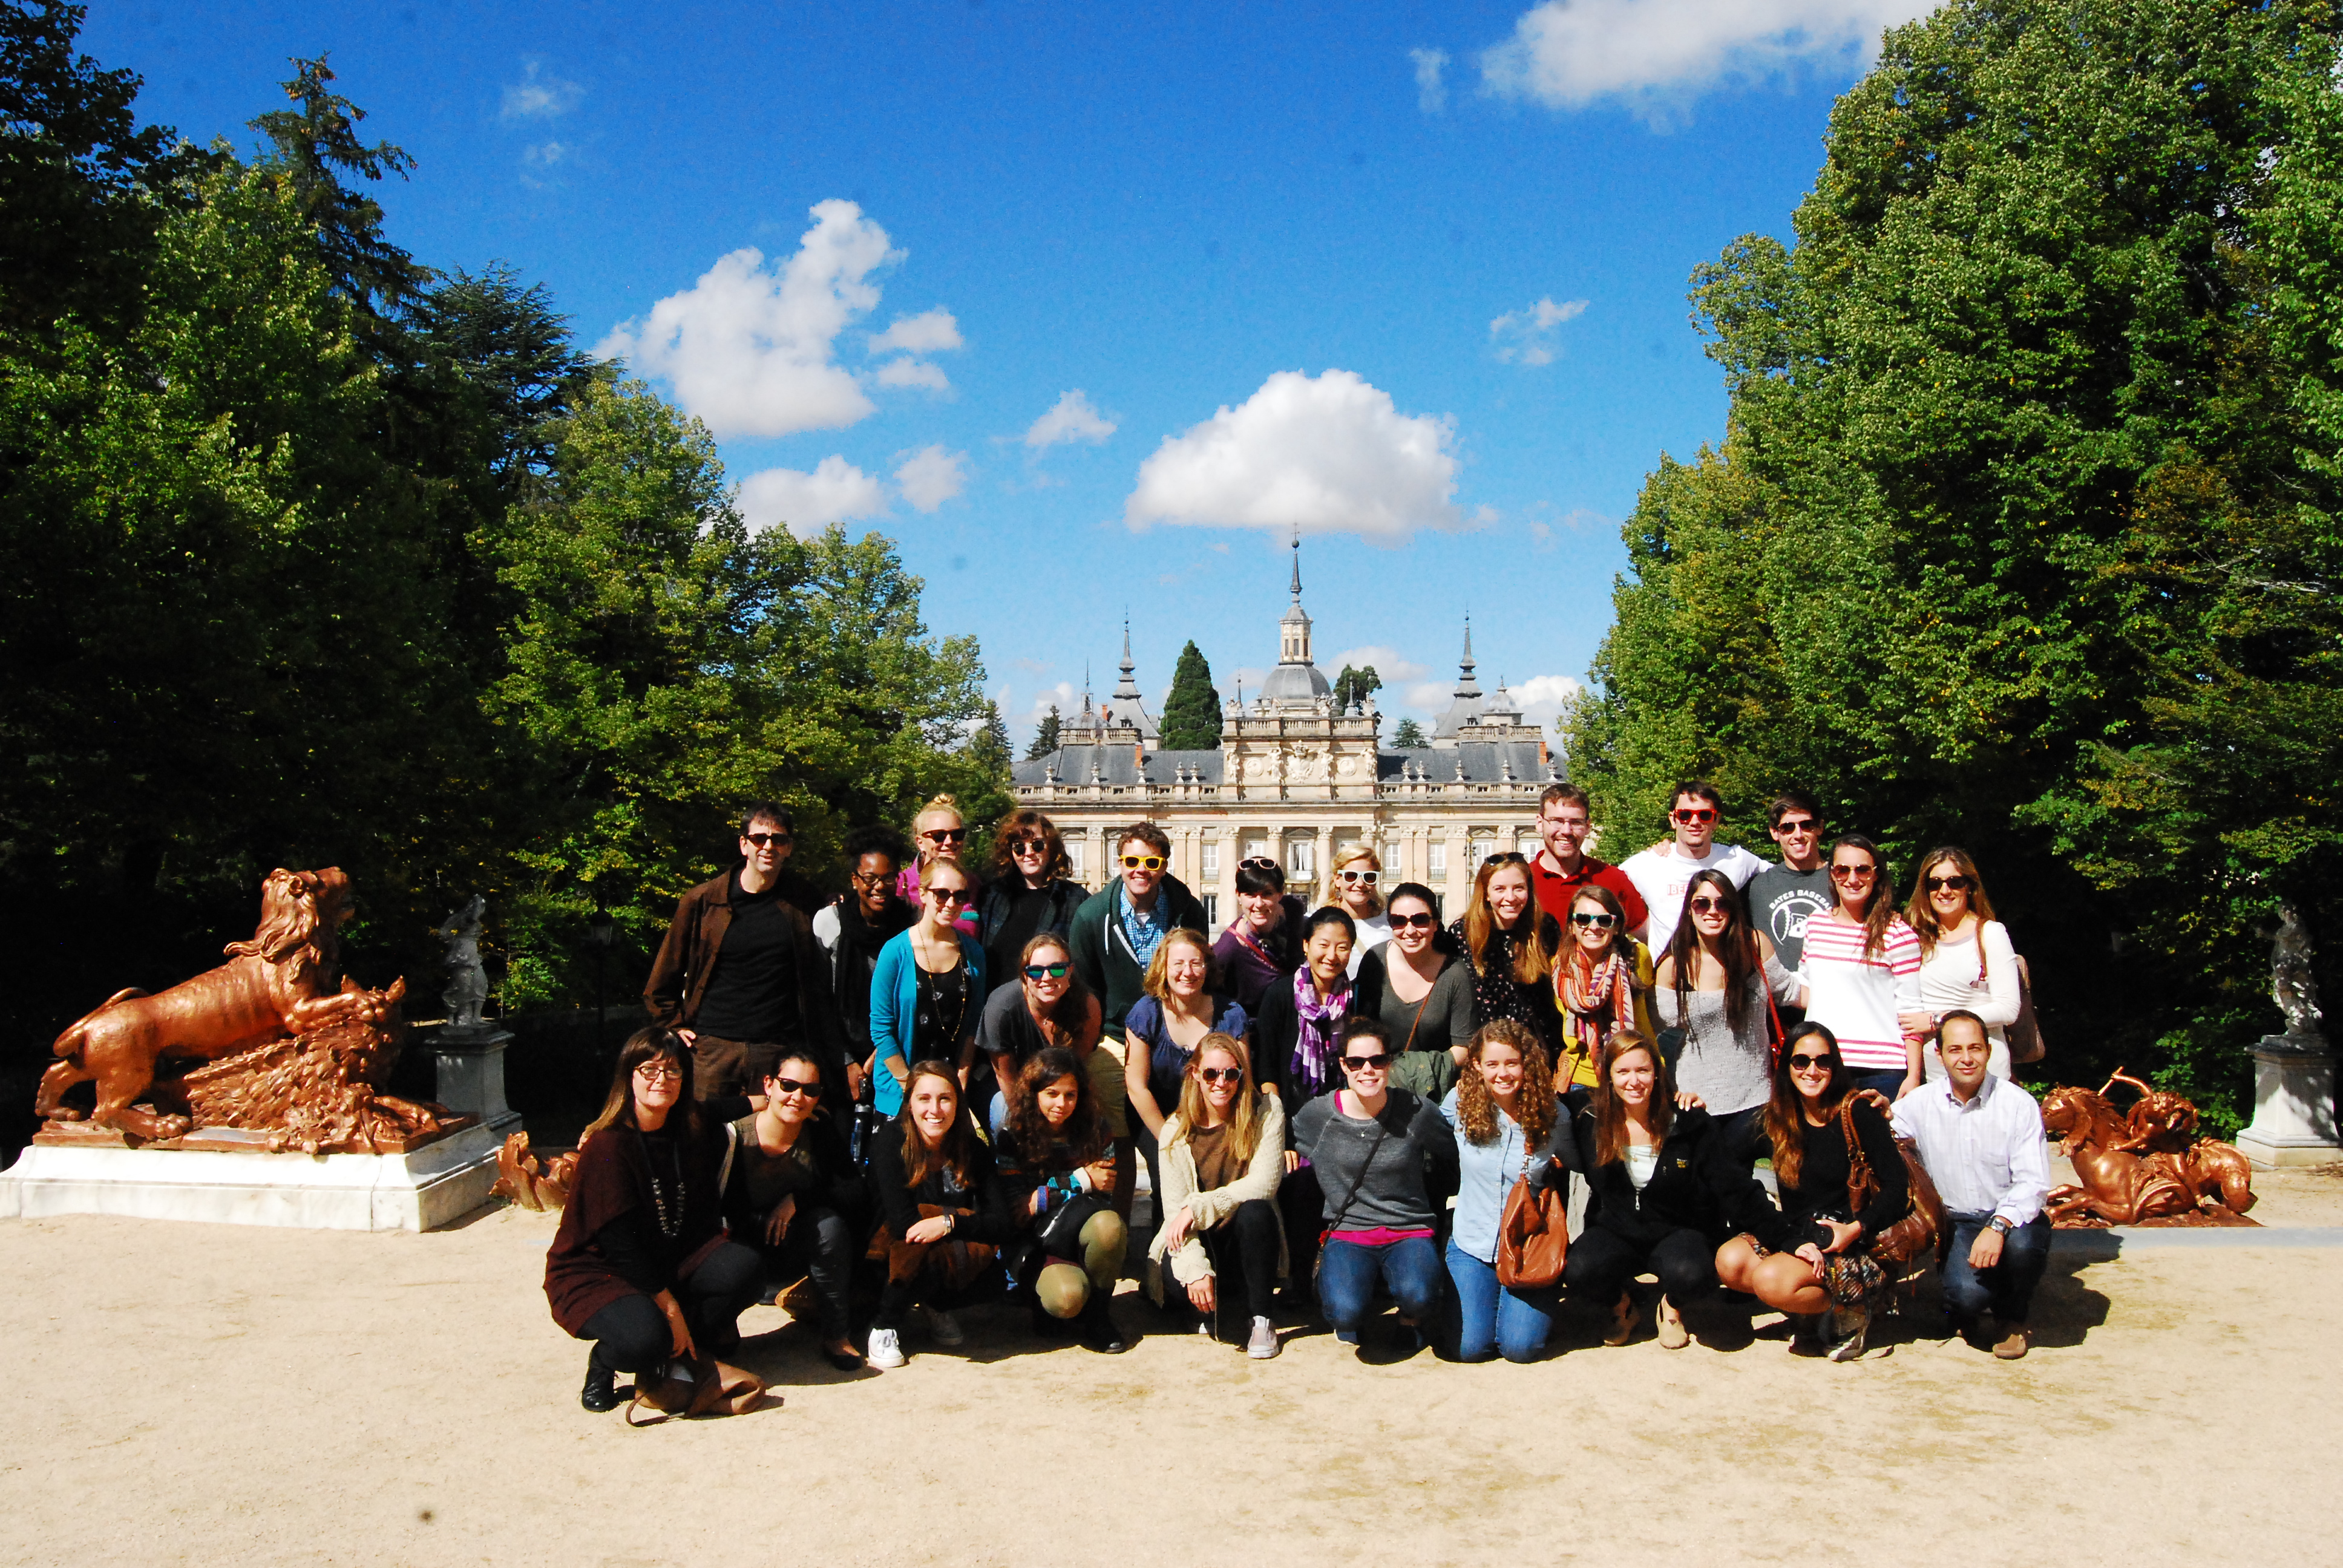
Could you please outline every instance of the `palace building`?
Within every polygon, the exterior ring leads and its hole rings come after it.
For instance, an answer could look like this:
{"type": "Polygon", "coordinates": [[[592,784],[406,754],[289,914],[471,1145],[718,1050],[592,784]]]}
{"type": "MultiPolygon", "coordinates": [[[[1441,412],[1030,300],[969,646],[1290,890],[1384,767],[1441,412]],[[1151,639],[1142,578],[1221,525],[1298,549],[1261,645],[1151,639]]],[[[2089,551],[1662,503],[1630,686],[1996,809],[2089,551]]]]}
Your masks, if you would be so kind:
{"type": "Polygon", "coordinates": [[[1141,700],[1126,626],[1120,681],[1111,697],[1063,723],[1057,751],[1014,767],[1017,802],[1046,812],[1063,832],[1078,879],[1094,890],[1110,879],[1117,830],[1141,818],[1160,825],[1172,840],[1172,871],[1204,900],[1214,930],[1234,913],[1237,861],[1271,854],[1285,868],[1290,890],[1315,904],[1329,900],[1329,869],[1335,851],[1363,839],[1375,849],[1383,868],[1383,885],[1419,880],[1441,894],[1444,919],[1462,914],[1481,861],[1502,849],[1535,852],[1537,801],[1545,786],[1562,778],[1561,761],[1503,688],[1484,696],[1476,680],[1468,619],[1458,683],[1428,747],[1403,750],[1383,746],[1373,702],[1337,711],[1329,678],[1312,662],[1312,621],[1303,608],[1296,538],[1289,605],[1278,626],[1279,660],[1252,700],[1228,700],[1219,749],[1157,750],[1158,728],[1141,700]]]}

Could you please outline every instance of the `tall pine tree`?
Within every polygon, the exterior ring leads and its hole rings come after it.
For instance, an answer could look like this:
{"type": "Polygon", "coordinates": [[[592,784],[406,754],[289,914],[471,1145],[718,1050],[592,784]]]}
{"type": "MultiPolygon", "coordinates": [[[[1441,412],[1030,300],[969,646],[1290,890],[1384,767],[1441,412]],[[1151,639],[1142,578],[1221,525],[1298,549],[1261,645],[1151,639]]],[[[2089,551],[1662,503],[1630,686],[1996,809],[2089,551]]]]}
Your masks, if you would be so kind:
{"type": "Polygon", "coordinates": [[[1057,706],[1053,703],[1037,727],[1034,738],[1029,747],[1025,759],[1029,761],[1041,759],[1050,756],[1061,748],[1061,716],[1057,706]]]}
{"type": "Polygon", "coordinates": [[[1161,730],[1160,748],[1164,750],[1218,749],[1222,734],[1221,707],[1208,663],[1192,639],[1186,643],[1176,664],[1173,683],[1166,701],[1161,730]]]}

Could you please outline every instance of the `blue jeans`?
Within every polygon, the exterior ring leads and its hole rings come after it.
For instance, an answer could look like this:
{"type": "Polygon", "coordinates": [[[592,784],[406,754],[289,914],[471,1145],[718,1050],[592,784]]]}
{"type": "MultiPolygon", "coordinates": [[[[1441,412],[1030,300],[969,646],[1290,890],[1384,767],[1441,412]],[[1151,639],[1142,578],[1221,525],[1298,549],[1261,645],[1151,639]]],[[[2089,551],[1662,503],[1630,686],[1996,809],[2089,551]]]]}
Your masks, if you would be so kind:
{"type": "Polygon", "coordinates": [[[1856,1089],[1874,1090],[1892,1101],[1896,1099],[1906,1077],[1905,1069],[1872,1069],[1849,1067],[1848,1075],[1856,1089]]]}
{"type": "Polygon", "coordinates": [[[1378,1276],[1396,1300],[1401,1315],[1426,1324],[1442,1302],[1443,1273],[1438,1248],[1430,1237],[1414,1237],[1382,1245],[1364,1245],[1339,1240],[1327,1241],[1320,1262],[1318,1291],[1322,1312],[1343,1342],[1357,1343],[1359,1329],[1371,1311],[1378,1276]]]}
{"type": "Polygon", "coordinates": [[[1463,1361],[1483,1361],[1493,1352],[1516,1363],[1534,1361],[1542,1352],[1551,1330],[1556,1293],[1551,1290],[1519,1292],[1501,1286],[1494,1266],[1460,1250],[1452,1242],[1445,1251],[1446,1268],[1454,1287],[1460,1328],[1456,1352],[1463,1361]]]}
{"type": "Polygon", "coordinates": [[[1945,1217],[1951,1232],[1951,1246],[1942,1272],[1941,1292],[1946,1316],[1957,1331],[1968,1328],[1988,1309],[2002,1327],[2020,1326],[2028,1321],[2033,1293],[2046,1269],[2053,1226],[2045,1213],[2005,1235],[2000,1261],[1988,1270],[1977,1271],[1969,1263],[1969,1251],[1979,1232],[1988,1225],[1992,1214],[1948,1211],[1945,1217]]]}

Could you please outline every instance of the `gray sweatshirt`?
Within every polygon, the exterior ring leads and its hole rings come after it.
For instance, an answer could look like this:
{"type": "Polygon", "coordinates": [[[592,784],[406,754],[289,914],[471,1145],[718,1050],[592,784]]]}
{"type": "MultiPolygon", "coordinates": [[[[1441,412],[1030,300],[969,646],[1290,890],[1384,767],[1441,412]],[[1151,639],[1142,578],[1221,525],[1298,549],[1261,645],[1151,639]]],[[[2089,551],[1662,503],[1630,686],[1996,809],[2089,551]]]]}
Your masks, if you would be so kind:
{"type": "Polygon", "coordinates": [[[1323,1196],[1323,1220],[1342,1231],[1433,1229],[1439,1209],[1456,1184],[1457,1155],[1453,1132],[1434,1105],[1404,1090],[1390,1090],[1382,1115],[1372,1122],[1337,1112],[1332,1091],[1302,1106],[1294,1120],[1293,1147],[1311,1162],[1323,1196]],[[1346,1209],[1337,1211],[1355,1181],[1358,1186],[1346,1209]],[[1361,1174],[1372,1146],[1373,1162],[1361,1174]],[[1379,1124],[1383,1134],[1379,1147],[1374,1144],[1379,1124]]]}

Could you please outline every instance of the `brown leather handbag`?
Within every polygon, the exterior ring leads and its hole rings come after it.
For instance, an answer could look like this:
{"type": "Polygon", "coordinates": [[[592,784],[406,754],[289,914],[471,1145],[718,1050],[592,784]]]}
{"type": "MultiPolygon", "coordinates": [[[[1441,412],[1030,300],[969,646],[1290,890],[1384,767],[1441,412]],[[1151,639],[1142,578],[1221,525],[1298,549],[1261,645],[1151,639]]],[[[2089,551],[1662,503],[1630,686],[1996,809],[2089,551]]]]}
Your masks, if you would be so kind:
{"type": "Polygon", "coordinates": [[[662,1363],[657,1373],[638,1375],[632,1402],[624,1418],[629,1426],[648,1426],[670,1419],[740,1414],[757,1406],[767,1392],[767,1384],[753,1374],[700,1353],[688,1357],[673,1357],[662,1363]],[[637,1420],[638,1413],[649,1412],[648,1420],[637,1420]]]}
{"type": "MultiPolygon", "coordinates": [[[[1874,1235],[1865,1249],[1875,1259],[1907,1264],[1932,1249],[1941,1250],[1947,1233],[1941,1198],[1909,1141],[1896,1141],[1907,1174],[1908,1212],[1874,1235]]],[[[1885,1097],[1875,1091],[1857,1091],[1842,1103],[1840,1125],[1849,1158],[1848,1197],[1851,1215],[1860,1213],[1878,1190],[1879,1184],[1854,1127],[1853,1108],[1858,1098],[1875,1101],[1885,1113],[1892,1108],[1885,1097]]]]}
{"type": "Polygon", "coordinates": [[[1545,1289],[1560,1282],[1566,1257],[1568,1240],[1566,1194],[1532,1185],[1528,1176],[1529,1159],[1525,1151],[1523,1169],[1506,1199],[1501,1217],[1495,1268],[1500,1285],[1513,1289],[1545,1289]]]}

